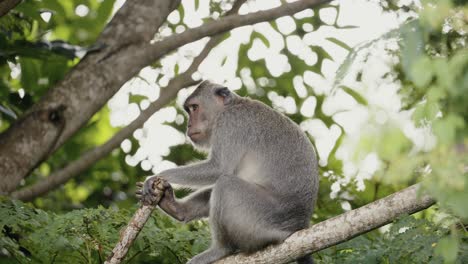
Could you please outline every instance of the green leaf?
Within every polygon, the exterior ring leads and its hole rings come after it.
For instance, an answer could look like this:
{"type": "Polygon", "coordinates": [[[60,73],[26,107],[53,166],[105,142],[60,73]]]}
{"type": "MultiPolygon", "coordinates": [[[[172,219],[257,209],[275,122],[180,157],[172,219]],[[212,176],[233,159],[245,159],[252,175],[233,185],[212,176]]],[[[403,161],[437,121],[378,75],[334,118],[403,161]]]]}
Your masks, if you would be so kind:
{"type": "MultiPolygon", "coordinates": [[[[129,99],[129,103],[135,103],[139,104],[142,100],[147,99],[147,97],[142,95],[134,94],[130,94],[129,99]]],[[[177,66],[176,68],[178,68],[177,66]]]]}
{"type": "Polygon", "coordinates": [[[368,103],[367,101],[362,95],[351,88],[343,85],[342,85],[339,87],[352,97],[360,104],[366,106],[368,105],[368,103]]]}
{"type": "Polygon", "coordinates": [[[253,31],[251,37],[252,39],[257,38],[261,40],[265,45],[265,46],[269,48],[270,46],[270,44],[267,38],[262,34],[256,31],[253,31]]]}
{"type": "Polygon", "coordinates": [[[412,74],[412,68],[414,63],[418,61],[424,54],[424,50],[425,44],[424,39],[423,30],[420,25],[418,20],[415,20],[406,24],[400,28],[401,37],[402,37],[399,43],[401,48],[401,60],[403,71],[411,78],[415,78],[412,74]]]}
{"type": "Polygon", "coordinates": [[[446,145],[450,145],[455,142],[457,130],[465,126],[464,120],[460,116],[453,114],[449,114],[449,115],[441,119],[435,121],[433,125],[433,130],[440,144],[446,145]]]}
{"type": "Polygon", "coordinates": [[[329,38],[325,38],[329,41],[343,48],[344,49],[348,50],[346,51],[351,51],[352,49],[351,47],[344,42],[336,38],[332,37],[327,37],[329,38]]]}
{"type": "Polygon", "coordinates": [[[114,6],[115,0],[105,0],[107,1],[102,1],[98,8],[96,12],[97,13],[96,18],[99,19],[100,22],[104,24],[112,13],[113,8],[114,6]]]}
{"type": "Polygon", "coordinates": [[[442,238],[438,243],[435,250],[435,253],[443,257],[445,261],[445,263],[454,263],[457,257],[458,249],[459,245],[458,244],[458,240],[453,236],[448,236],[443,238],[442,238]]]}
{"type": "MultiPolygon", "coordinates": [[[[351,52],[349,52],[347,56],[343,62],[339,67],[336,73],[334,84],[335,88],[344,78],[360,53],[365,51],[371,47],[371,46],[379,41],[393,39],[400,35],[400,29],[397,28],[388,32],[377,38],[367,42],[359,45],[353,48],[351,52]]],[[[409,22],[408,24],[415,23],[413,22],[409,22]]],[[[406,26],[407,24],[403,25],[406,26]]]]}
{"type": "Polygon", "coordinates": [[[447,60],[440,58],[433,60],[433,67],[434,73],[437,77],[437,81],[440,86],[446,90],[449,90],[451,86],[452,88],[454,85],[454,73],[450,67],[447,61],[447,60]]]}
{"type": "Polygon", "coordinates": [[[388,160],[392,160],[398,157],[406,150],[408,150],[411,145],[411,143],[409,140],[400,129],[392,127],[388,127],[390,128],[384,130],[384,132],[381,136],[382,140],[378,146],[379,154],[383,159],[388,160]]]}
{"type": "Polygon", "coordinates": [[[428,102],[421,104],[418,105],[413,113],[412,118],[414,122],[418,125],[423,125],[425,120],[426,121],[433,121],[436,117],[436,115],[440,112],[440,108],[438,103],[435,101],[428,101],[428,102]]]}
{"type": "Polygon", "coordinates": [[[426,56],[422,56],[418,58],[417,58],[415,62],[412,64],[409,76],[412,80],[416,86],[422,88],[428,86],[433,78],[434,74],[433,65],[432,67],[431,60],[426,56]]]}

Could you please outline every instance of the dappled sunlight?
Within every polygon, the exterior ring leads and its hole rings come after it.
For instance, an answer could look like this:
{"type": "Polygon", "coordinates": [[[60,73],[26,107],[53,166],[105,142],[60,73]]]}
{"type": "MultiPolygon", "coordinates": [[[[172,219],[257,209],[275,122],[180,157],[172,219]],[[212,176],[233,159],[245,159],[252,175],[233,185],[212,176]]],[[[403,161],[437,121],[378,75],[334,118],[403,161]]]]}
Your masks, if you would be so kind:
{"type": "MultiPolygon", "coordinates": [[[[298,96],[305,99],[300,105],[296,105],[294,98],[282,96],[273,91],[267,93],[273,107],[287,114],[299,113],[309,118],[314,118],[317,101],[314,96],[309,95],[308,89],[312,89],[315,94],[320,95],[324,94],[329,95],[333,87],[336,70],[345,58],[348,51],[326,39],[334,37],[350,45],[354,45],[371,40],[399,24],[398,18],[387,13],[383,15],[379,7],[374,4],[363,1],[346,1],[341,4],[338,25],[352,25],[356,28],[342,29],[324,25],[314,32],[312,25],[304,24],[305,33],[302,37],[292,34],[283,39],[283,35],[291,34],[297,27],[291,17],[284,17],[276,20],[279,33],[268,22],[239,28],[232,31],[230,36],[213,49],[199,68],[195,78],[208,79],[225,84],[233,90],[238,90],[243,84],[247,89],[248,93],[260,96],[268,91],[270,85],[277,85],[266,79],[253,79],[249,68],[241,69],[239,78],[235,75],[238,65],[238,48],[249,41],[251,34],[261,34],[265,39],[256,38],[245,56],[254,61],[264,60],[269,73],[273,76],[281,78],[282,74],[294,71],[282,51],[286,48],[310,66],[314,66],[318,61],[317,53],[311,49],[310,45],[320,46],[332,55],[332,60],[324,60],[321,70],[322,75],[311,71],[305,71],[304,75],[295,76],[292,84],[298,96]],[[353,10],[359,9],[367,16],[356,16],[353,10]],[[256,81],[262,85],[257,86],[256,81]]],[[[130,94],[147,95],[153,89],[151,102],[155,99],[154,94],[159,94],[159,88],[167,85],[169,80],[186,69],[208,40],[207,38],[185,45],[175,52],[161,59],[161,70],[143,70],[139,76],[126,84],[109,103],[112,113],[113,125],[123,125],[134,119],[138,112],[133,103],[125,106],[130,94]]],[[[393,84],[384,85],[380,79],[388,67],[382,55],[373,57],[365,66],[366,75],[362,78],[365,85],[351,86],[366,97],[370,105],[379,105],[384,113],[398,110],[400,105],[397,94],[398,86],[393,84]]],[[[353,133],[358,137],[363,125],[369,121],[362,107],[356,103],[350,95],[340,90],[325,98],[322,108],[324,113],[333,117],[353,139],[353,133]]],[[[136,165],[147,157],[154,160],[150,164],[156,168],[167,163],[160,157],[166,152],[155,149],[167,149],[171,144],[163,147],[156,142],[169,142],[173,138],[179,138],[167,130],[157,133],[162,127],[158,120],[145,125],[146,129],[152,131],[145,136],[145,143],[135,154],[133,158],[128,158],[132,165],[136,165]],[[151,141],[150,148],[145,146],[151,141]]],[[[318,118],[300,125],[315,138],[321,166],[326,166],[329,154],[341,132],[335,125],[328,129],[318,118]]],[[[184,1],[184,24],[191,28],[201,25],[201,20],[209,15],[207,1],[201,1],[196,9],[193,1],[184,1]]],[[[281,1],[250,1],[239,10],[241,14],[267,9],[279,5],[281,1]]],[[[331,26],[337,18],[336,9],[332,8],[320,9],[319,17],[331,26]]],[[[176,10],[169,15],[168,21],[175,25],[180,22],[180,13],[176,10]]],[[[300,19],[313,15],[313,11],[307,10],[293,16],[300,19]]],[[[139,108],[147,108],[146,104],[141,101],[139,108]]],[[[177,99],[177,106],[181,106],[183,99],[177,99]]],[[[382,48],[375,48],[376,52],[382,52],[382,48]]],[[[171,142],[184,143],[179,139],[171,142]]],[[[148,171],[148,162],[143,169],[148,171]]],[[[345,143],[341,148],[347,148],[345,143]]],[[[162,30],[169,30],[167,26],[162,30]]],[[[347,77],[352,76],[352,71],[347,77]]],[[[173,33],[162,33],[168,35],[173,33]]]]}

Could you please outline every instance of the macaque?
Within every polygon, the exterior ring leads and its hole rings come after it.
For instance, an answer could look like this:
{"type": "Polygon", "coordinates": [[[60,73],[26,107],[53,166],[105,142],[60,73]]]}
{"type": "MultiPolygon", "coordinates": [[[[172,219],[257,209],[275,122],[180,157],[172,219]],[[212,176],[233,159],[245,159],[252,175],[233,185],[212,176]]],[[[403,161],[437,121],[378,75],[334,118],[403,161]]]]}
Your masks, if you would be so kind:
{"type": "MultiPolygon", "coordinates": [[[[254,252],[268,245],[282,242],[294,232],[308,227],[318,192],[318,169],[314,150],[308,138],[294,122],[261,102],[241,97],[221,85],[205,81],[188,97],[183,106],[189,117],[187,131],[187,135],[196,147],[209,151],[208,159],[201,162],[164,171],[157,175],[148,177],[145,182],[138,184],[137,196],[144,202],[151,203],[155,192],[152,187],[155,182],[162,182],[165,187],[163,197],[159,203],[160,208],[175,219],[185,222],[209,216],[212,239],[211,247],[189,261],[190,264],[212,263],[228,255],[238,252],[254,252]],[[171,183],[202,188],[183,199],[175,199],[171,183]]],[[[297,260],[300,263],[314,263],[310,255],[297,260]]]]}

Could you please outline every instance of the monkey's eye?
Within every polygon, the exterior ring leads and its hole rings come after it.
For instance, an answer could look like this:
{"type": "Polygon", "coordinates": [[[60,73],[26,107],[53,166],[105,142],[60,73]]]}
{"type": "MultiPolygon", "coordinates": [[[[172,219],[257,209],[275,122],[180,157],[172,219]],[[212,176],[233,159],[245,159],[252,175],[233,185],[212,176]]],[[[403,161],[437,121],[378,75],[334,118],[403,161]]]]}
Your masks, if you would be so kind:
{"type": "Polygon", "coordinates": [[[189,106],[188,107],[189,111],[192,112],[196,111],[198,109],[198,105],[197,104],[193,104],[189,106]]]}

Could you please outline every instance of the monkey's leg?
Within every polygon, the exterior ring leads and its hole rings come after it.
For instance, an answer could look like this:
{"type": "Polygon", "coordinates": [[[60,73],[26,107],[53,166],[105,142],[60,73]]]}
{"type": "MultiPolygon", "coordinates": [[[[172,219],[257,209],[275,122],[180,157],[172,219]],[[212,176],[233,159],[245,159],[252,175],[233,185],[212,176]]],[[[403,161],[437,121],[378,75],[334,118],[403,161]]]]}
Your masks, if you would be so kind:
{"type": "Polygon", "coordinates": [[[260,186],[243,180],[233,175],[220,177],[213,190],[211,202],[213,203],[210,214],[210,220],[212,224],[212,229],[213,237],[222,244],[226,244],[230,247],[246,252],[250,252],[255,251],[268,245],[281,242],[289,236],[293,231],[283,229],[282,224],[288,221],[288,215],[283,214],[283,201],[277,198],[267,189],[260,186]]]}
{"type": "Polygon", "coordinates": [[[172,188],[169,184],[165,190],[164,196],[159,203],[159,207],[165,212],[174,218],[180,221],[184,222],[188,222],[192,220],[201,218],[209,216],[209,202],[211,194],[212,188],[204,189],[200,190],[194,193],[183,199],[179,200],[175,199],[174,193],[172,188]]]}

